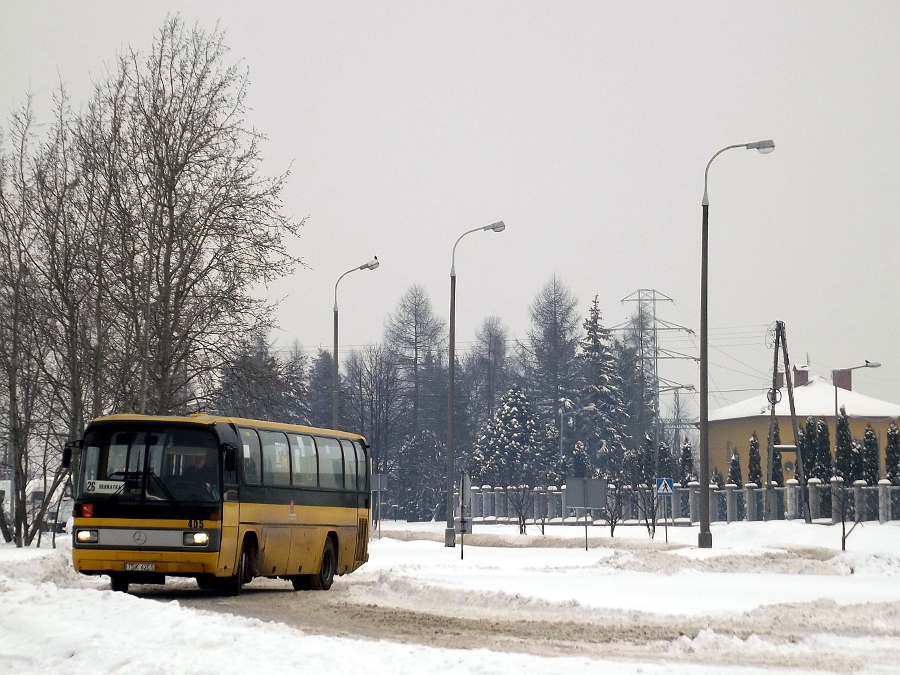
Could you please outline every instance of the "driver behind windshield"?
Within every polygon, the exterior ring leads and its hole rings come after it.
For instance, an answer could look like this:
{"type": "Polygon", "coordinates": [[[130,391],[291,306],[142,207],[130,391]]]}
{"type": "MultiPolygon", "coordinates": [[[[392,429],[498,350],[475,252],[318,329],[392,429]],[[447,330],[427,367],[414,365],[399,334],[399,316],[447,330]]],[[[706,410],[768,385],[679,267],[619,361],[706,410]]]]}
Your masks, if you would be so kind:
{"type": "Polygon", "coordinates": [[[215,458],[215,450],[211,448],[207,448],[200,452],[189,456],[187,464],[183,474],[185,478],[197,483],[218,486],[217,466],[215,458]]]}

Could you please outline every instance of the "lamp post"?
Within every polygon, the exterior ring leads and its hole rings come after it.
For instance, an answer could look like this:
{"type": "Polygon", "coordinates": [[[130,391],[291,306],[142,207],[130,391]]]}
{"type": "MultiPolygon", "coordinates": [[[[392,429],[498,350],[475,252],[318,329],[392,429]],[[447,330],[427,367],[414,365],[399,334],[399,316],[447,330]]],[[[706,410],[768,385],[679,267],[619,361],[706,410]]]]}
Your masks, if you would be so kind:
{"type": "Polygon", "coordinates": [[[445,547],[455,547],[455,531],[453,494],[455,471],[454,432],[454,388],[455,366],[455,297],[456,287],[455,254],[456,248],[462,238],[469,234],[479,231],[502,232],[505,228],[505,224],[502,220],[489,225],[466,231],[456,240],[452,250],[450,278],[450,305],[449,338],[448,386],[447,455],[447,492],[446,496],[447,516],[447,521],[445,533],[445,547]]]}
{"type": "Polygon", "coordinates": [[[832,370],[832,379],[835,397],[834,399],[835,439],[835,459],[837,456],[838,442],[837,438],[838,430],[839,411],[838,398],[838,380],[839,374],[846,373],[848,378],[847,383],[848,388],[851,388],[850,379],[851,377],[850,372],[857,369],[866,368],[877,368],[881,366],[880,362],[874,362],[866,360],[864,364],[847,368],[832,370]]]}
{"type": "Polygon", "coordinates": [[[333,374],[332,407],[332,428],[337,430],[339,422],[339,367],[338,344],[338,335],[339,321],[337,295],[338,285],[343,277],[354,271],[361,270],[373,270],[377,268],[380,263],[375,255],[372,260],[358,267],[355,267],[342,274],[335,283],[333,315],[333,374]]]}
{"type": "Polygon", "coordinates": [[[775,146],[771,139],[757,142],[727,146],[714,154],[707,165],[704,177],[704,192],[702,202],[702,242],[700,320],[701,327],[700,340],[700,473],[700,530],[698,538],[698,547],[703,548],[712,548],[712,537],[710,529],[709,494],[708,406],[708,336],[707,313],[708,265],[708,210],[709,204],[707,187],[709,167],[715,158],[724,151],[736,148],[756,149],[761,153],[765,154],[773,151],[775,146]]]}

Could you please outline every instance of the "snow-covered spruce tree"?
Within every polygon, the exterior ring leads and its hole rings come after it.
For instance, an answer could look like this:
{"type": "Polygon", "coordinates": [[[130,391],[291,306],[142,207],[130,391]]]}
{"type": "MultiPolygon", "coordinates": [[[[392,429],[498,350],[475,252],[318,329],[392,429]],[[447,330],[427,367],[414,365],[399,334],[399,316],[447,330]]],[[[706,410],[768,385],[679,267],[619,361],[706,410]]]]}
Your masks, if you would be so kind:
{"type": "Polygon", "coordinates": [[[828,483],[833,476],[830,437],[830,434],[827,423],[824,418],[819,418],[816,424],[816,444],[815,463],[810,472],[811,475],[819,479],[824,483],[828,483]]]}
{"type": "MultiPolygon", "coordinates": [[[[784,486],[783,462],[780,450],[777,447],[781,444],[780,433],[777,417],[774,420],[774,427],[772,455],[773,459],[772,468],[772,479],[778,486],[784,486]]],[[[767,452],[767,457],[769,456],[767,452]]]]}
{"type": "Polygon", "coordinates": [[[593,466],[602,473],[608,469],[603,463],[612,447],[624,447],[626,441],[624,428],[627,417],[623,400],[623,388],[609,331],[602,325],[598,299],[596,295],[583,325],[584,335],[579,344],[580,349],[576,357],[577,371],[577,383],[575,395],[575,430],[577,439],[583,443],[593,466]]]}
{"type": "Polygon", "coordinates": [[[760,487],[763,486],[763,479],[762,474],[759,441],[755,430],[749,440],[748,463],[748,483],[753,483],[760,487]]]}
{"type": "Polygon", "coordinates": [[[400,449],[395,472],[397,488],[397,497],[401,515],[411,522],[430,521],[446,517],[445,505],[446,485],[446,447],[431,430],[424,430],[415,436],[408,437],[400,449]]]}
{"type": "Polygon", "coordinates": [[[862,466],[862,479],[870,486],[877,485],[880,475],[880,456],[878,439],[874,430],[871,425],[867,425],[864,435],[863,443],[862,466]]]}
{"type": "Polygon", "coordinates": [[[900,485],[900,430],[893,421],[888,428],[887,433],[887,441],[885,453],[886,469],[885,478],[889,480],[893,486],[900,485]]]}
{"type": "Polygon", "coordinates": [[[836,447],[834,467],[834,474],[839,477],[843,478],[845,482],[850,481],[853,471],[853,441],[849,426],[849,420],[845,408],[842,406],[840,410],[840,414],[837,421],[836,440],[836,447]]]}
{"type": "Polygon", "coordinates": [[[498,410],[477,441],[472,458],[473,477],[484,484],[502,488],[506,492],[509,503],[516,513],[519,523],[520,533],[525,534],[525,517],[533,498],[533,489],[539,485],[546,485],[553,468],[543,459],[547,456],[539,418],[521,388],[515,385],[502,398],[498,410]]]}
{"type": "Polygon", "coordinates": [[[593,473],[590,460],[584,444],[580,439],[575,444],[573,451],[573,458],[572,462],[573,468],[573,475],[577,478],[591,478],[593,473]]]}
{"type": "Polygon", "coordinates": [[[681,448],[681,458],[680,462],[681,474],[681,481],[680,483],[682,487],[687,487],[688,483],[693,481],[697,481],[697,476],[695,470],[693,461],[692,446],[689,440],[685,439],[681,448]]]}
{"type": "Polygon", "coordinates": [[[737,450],[734,450],[731,456],[727,483],[735,485],[739,488],[743,486],[742,473],[739,454],[737,450]]]}

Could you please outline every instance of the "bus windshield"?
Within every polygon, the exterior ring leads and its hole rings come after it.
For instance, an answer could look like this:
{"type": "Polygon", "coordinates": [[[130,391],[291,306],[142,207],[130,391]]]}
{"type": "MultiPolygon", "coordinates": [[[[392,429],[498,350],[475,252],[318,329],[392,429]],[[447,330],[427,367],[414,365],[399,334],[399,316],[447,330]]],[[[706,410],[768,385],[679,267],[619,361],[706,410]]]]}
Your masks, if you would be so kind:
{"type": "Polygon", "coordinates": [[[112,501],[139,502],[153,501],[173,503],[218,501],[220,494],[220,467],[217,438],[210,430],[153,426],[126,425],[121,427],[105,426],[92,429],[86,434],[79,478],[76,487],[76,494],[83,498],[106,498],[112,501]]]}

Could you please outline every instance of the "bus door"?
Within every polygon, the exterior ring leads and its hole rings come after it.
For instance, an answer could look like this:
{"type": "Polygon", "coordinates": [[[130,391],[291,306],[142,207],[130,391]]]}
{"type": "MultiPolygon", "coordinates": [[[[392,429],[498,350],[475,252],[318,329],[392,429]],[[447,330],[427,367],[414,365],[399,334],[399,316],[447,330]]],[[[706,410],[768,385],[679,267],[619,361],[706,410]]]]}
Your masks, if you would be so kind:
{"type": "Polygon", "coordinates": [[[354,561],[355,568],[368,560],[368,547],[371,499],[368,482],[368,463],[365,450],[360,441],[354,440],[352,445],[355,456],[357,470],[354,477],[356,483],[355,488],[357,496],[357,540],[354,561]]]}
{"type": "MultiPolygon", "coordinates": [[[[238,481],[238,470],[243,452],[239,443],[235,444],[236,439],[226,441],[238,447],[235,465],[231,470],[225,469],[223,460],[223,493],[221,544],[217,571],[220,576],[230,576],[234,573],[237,559],[237,543],[239,535],[240,515],[240,493],[238,481]]],[[[230,426],[220,425],[226,428],[220,432],[220,438],[227,438],[235,436],[230,426]]]]}

